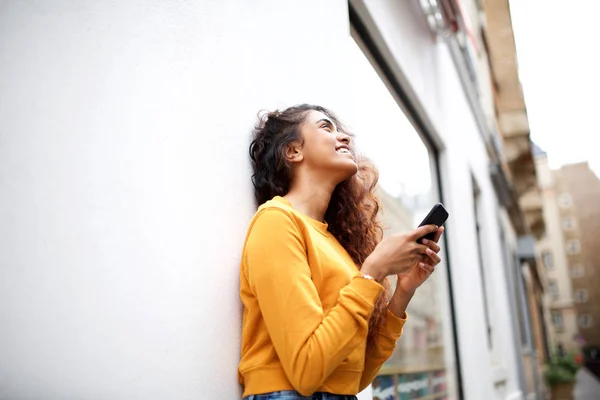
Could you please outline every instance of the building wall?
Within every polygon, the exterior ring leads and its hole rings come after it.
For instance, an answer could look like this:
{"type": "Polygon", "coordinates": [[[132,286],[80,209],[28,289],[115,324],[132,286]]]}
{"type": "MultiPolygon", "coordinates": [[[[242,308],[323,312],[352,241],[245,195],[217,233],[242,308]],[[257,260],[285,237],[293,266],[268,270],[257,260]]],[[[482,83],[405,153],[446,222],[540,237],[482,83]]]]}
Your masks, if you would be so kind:
{"type": "Polygon", "coordinates": [[[492,78],[490,68],[490,61],[488,55],[485,41],[483,35],[483,24],[485,20],[485,14],[483,8],[483,2],[479,0],[468,0],[456,2],[464,19],[466,32],[464,40],[464,44],[470,57],[473,58],[473,66],[476,74],[477,86],[476,90],[481,108],[486,120],[487,128],[490,132],[496,132],[496,111],[494,101],[494,94],[492,78]]]}
{"type": "Polygon", "coordinates": [[[346,1],[259,2],[221,1],[216,2],[54,1],[4,2],[0,14],[0,321],[0,398],[110,398],[236,399],[241,394],[237,379],[241,309],[238,292],[239,256],[248,222],[255,209],[251,190],[248,148],[250,131],[259,110],[304,102],[322,103],[335,110],[343,108],[350,89],[344,67],[350,28],[346,1]]]}
{"type": "MultiPolygon", "coordinates": [[[[345,68],[350,40],[347,3],[343,0],[290,2],[271,0],[247,3],[232,0],[199,3],[56,1],[9,2],[0,14],[0,258],[0,325],[7,327],[0,332],[0,398],[239,398],[237,374],[241,309],[238,294],[238,263],[247,223],[254,212],[247,149],[256,111],[305,102],[324,104],[344,116],[359,113],[348,100],[352,86],[345,68]]],[[[353,2],[379,36],[378,43],[388,50],[387,56],[439,145],[444,198],[451,215],[448,224],[449,261],[453,279],[465,399],[510,398],[518,395],[517,361],[499,239],[498,206],[488,173],[488,160],[447,46],[432,35],[416,2],[384,1],[353,2]],[[473,206],[473,177],[481,191],[484,261],[494,346],[488,349],[473,206]]],[[[445,346],[450,382],[457,374],[451,346],[445,346]]],[[[451,343],[451,330],[446,329],[444,342],[451,343]]]]}
{"type": "Polygon", "coordinates": [[[578,329],[586,344],[600,345],[600,281],[600,255],[597,250],[600,243],[597,233],[600,229],[600,181],[587,163],[581,163],[563,166],[557,173],[560,186],[558,201],[561,208],[561,219],[574,216],[576,227],[564,231],[565,237],[565,247],[569,250],[569,240],[579,241],[581,249],[568,255],[571,268],[583,267],[583,274],[571,274],[574,302],[578,317],[578,329]],[[585,290],[588,294],[588,299],[584,301],[578,301],[577,290],[585,290]],[[585,314],[592,317],[591,326],[583,326],[581,320],[585,314]],[[565,194],[572,199],[571,204],[560,198],[565,194]]]}
{"type": "Polygon", "coordinates": [[[557,200],[557,191],[553,172],[550,168],[545,154],[541,154],[536,157],[536,169],[538,176],[538,184],[542,194],[546,232],[544,237],[538,241],[538,247],[540,258],[546,274],[548,282],[546,294],[551,315],[547,323],[548,329],[552,334],[551,352],[557,351],[559,344],[567,352],[576,352],[580,349],[576,339],[578,334],[575,310],[573,300],[569,264],[565,250],[565,237],[563,233],[563,222],[557,200]],[[554,284],[556,289],[552,289],[554,284]]]}
{"type": "Polygon", "coordinates": [[[514,327],[509,306],[503,262],[503,249],[499,240],[498,203],[488,175],[488,158],[447,46],[443,41],[438,41],[430,32],[417,3],[374,0],[354,3],[359,10],[364,8],[377,32],[376,39],[385,49],[393,69],[409,84],[408,92],[418,109],[426,115],[436,141],[442,144],[441,171],[444,184],[444,200],[450,212],[448,227],[449,258],[454,288],[464,392],[467,399],[498,398],[516,398],[520,396],[517,372],[518,353],[513,336],[514,327]],[[488,349],[481,277],[478,258],[475,226],[472,181],[473,176],[481,191],[481,212],[484,270],[487,274],[488,306],[492,321],[493,347],[488,349]]]}

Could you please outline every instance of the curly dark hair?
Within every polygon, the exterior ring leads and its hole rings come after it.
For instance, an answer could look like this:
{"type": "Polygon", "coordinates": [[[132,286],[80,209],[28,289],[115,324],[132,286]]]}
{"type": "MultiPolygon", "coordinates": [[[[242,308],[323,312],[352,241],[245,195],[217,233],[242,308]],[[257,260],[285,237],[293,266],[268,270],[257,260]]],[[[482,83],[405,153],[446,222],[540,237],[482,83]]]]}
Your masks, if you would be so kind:
{"type": "MultiPolygon", "coordinates": [[[[351,136],[339,119],[329,110],[321,106],[302,104],[279,111],[259,113],[259,121],[253,130],[253,139],[249,148],[253,169],[252,179],[256,201],[260,205],[276,196],[283,196],[289,192],[292,168],[286,157],[286,148],[293,142],[302,140],[300,130],[308,114],[312,110],[321,112],[329,117],[335,124],[338,130],[351,136]]],[[[367,160],[358,156],[352,147],[352,152],[358,165],[358,173],[336,186],[325,214],[325,220],[328,224],[329,230],[346,250],[359,268],[381,240],[383,232],[378,216],[380,205],[375,192],[378,179],[378,171],[367,160]]],[[[384,282],[385,293],[377,299],[369,324],[368,342],[372,343],[378,333],[378,327],[385,322],[387,303],[389,299],[390,285],[387,278],[384,282]]]]}

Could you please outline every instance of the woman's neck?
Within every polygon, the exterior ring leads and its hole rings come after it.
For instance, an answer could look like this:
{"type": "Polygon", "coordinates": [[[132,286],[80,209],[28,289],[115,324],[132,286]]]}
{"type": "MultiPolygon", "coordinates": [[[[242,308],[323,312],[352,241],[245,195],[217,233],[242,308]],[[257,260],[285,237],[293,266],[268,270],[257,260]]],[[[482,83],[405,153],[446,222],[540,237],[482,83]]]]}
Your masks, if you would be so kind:
{"type": "Polygon", "coordinates": [[[284,196],[296,210],[318,221],[324,221],[324,217],[336,185],[326,184],[320,182],[305,180],[295,180],[288,193],[284,196]]]}

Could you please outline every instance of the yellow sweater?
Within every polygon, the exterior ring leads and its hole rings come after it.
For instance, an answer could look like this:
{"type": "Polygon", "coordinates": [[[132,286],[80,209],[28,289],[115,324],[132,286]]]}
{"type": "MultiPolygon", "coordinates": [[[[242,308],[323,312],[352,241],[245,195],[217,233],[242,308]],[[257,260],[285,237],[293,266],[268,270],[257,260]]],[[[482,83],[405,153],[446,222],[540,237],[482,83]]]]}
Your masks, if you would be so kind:
{"type": "Polygon", "coordinates": [[[242,256],[240,279],[240,294],[244,306],[242,329],[241,358],[239,366],[239,379],[244,388],[244,396],[282,390],[295,390],[304,395],[320,391],[338,394],[356,394],[372,382],[384,361],[390,358],[407,317],[401,319],[388,311],[386,324],[381,327],[376,344],[367,348],[366,341],[369,320],[376,300],[384,288],[377,282],[358,277],[358,268],[345,250],[327,229],[327,225],[298,212],[284,198],[276,197],[260,207],[250,224],[242,256]]]}

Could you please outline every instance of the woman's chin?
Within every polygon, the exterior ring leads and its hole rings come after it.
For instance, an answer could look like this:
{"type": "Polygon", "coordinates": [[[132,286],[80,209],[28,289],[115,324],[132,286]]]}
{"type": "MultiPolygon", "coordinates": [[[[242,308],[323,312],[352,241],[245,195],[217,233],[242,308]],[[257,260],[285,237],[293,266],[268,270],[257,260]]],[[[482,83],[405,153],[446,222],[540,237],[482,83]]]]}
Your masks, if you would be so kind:
{"type": "Polygon", "coordinates": [[[348,159],[341,162],[336,162],[335,164],[331,164],[327,170],[328,171],[323,171],[325,175],[328,179],[332,179],[338,184],[349,179],[353,176],[358,173],[358,166],[352,159],[348,159]]]}
{"type": "Polygon", "coordinates": [[[343,172],[345,176],[343,180],[346,180],[350,178],[355,175],[358,171],[358,165],[353,161],[349,161],[351,162],[346,162],[343,168],[343,172]]]}

